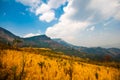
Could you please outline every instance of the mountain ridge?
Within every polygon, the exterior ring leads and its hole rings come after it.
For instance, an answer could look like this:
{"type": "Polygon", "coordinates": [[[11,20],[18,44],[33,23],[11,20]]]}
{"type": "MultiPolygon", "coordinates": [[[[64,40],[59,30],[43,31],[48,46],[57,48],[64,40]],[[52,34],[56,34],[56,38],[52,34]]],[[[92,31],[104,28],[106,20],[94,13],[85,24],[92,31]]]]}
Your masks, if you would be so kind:
{"type": "Polygon", "coordinates": [[[0,28],[0,41],[1,39],[6,40],[10,42],[11,42],[15,39],[13,38],[21,38],[15,35],[9,31],[1,27],[0,28]]]}
{"type": "Polygon", "coordinates": [[[3,34],[8,36],[2,36],[0,37],[1,41],[1,42],[5,40],[2,39],[6,39],[5,42],[10,44],[13,45],[13,40],[17,38],[19,40],[21,40],[21,43],[16,46],[21,47],[32,47],[45,48],[49,48],[53,50],[53,51],[62,52],[68,55],[73,56],[73,55],[76,56],[82,57],[82,53],[81,52],[71,48],[72,47],[67,47],[61,44],[59,44],[59,43],[54,41],[49,37],[45,35],[33,36],[34,37],[25,38],[17,37],[12,33],[7,30],[1,28],[0,32],[4,32],[3,31],[5,32],[3,34]],[[12,40],[7,39],[9,36],[11,39],[12,40]],[[11,37],[12,34],[13,37],[11,37]]]}
{"type": "Polygon", "coordinates": [[[117,59],[119,62],[120,60],[120,49],[116,48],[107,48],[109,49],[98,47],[91,47],[89,48],[80,46],[76,46],[69,43],[59,38],[60,39],[52,39],[49,37],[45,35],[40,35],[27,38],[22,38],[18,36],[15,35],[9,31],[5,29],[0,27],[0,41],[1,45],[4,41],[4,43],[10,43],[11,45],[13,44],[13,40],[16,39],[18,39],[22,41],[18,47],[32,47],[45,48],[49,48],[53,50],[54,51],[58,52],[62,52],[66,54],[66,55],[75,56],[81,57],[84,58],[89,58],[94,60],[95,59],[101,60],[105,58],[103,57],[107,55],[111,57],[112,57],[112,59],[118,58],[117,59]]]}

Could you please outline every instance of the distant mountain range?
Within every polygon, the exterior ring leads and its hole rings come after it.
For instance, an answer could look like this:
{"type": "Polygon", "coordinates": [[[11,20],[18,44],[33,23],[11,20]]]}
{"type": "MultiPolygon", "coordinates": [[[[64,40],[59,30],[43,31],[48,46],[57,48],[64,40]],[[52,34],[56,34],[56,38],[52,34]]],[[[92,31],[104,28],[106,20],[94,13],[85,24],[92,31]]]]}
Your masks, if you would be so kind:
{"type": "Polygon", "coordinates": [[[46,35],[33,36],[33,37],[26,38],[22,38],[18,36],[15,35],[9,31],[1,27],[0,28],[0,45],[3,44],[1,45],[6,45],[8,44],[13,45],[13,40],[17,39],[22,41],[21,42],[21,43],[18,44],[18,47],[34,47],[45,48],[49,48],[53,50],[53,51],[65,53],[66,55],[75,56],[81,57],[84,58],[89,58],[93,60],[103,60],[107,55],[107,57],[109,56],[111,60],[120,61],[120,49],[116,48],[109,48],[109,49],[98,47],[92,47],[90,48],[78,46],[73,45],[61,39],[51,39],[51,38],[46,36],[46,35]]]}
{"type": "Polygon", "coordinates": [[[13,45],[13,40],[18,39],[16,40],[20,40],[23,41],[16,46],[21,47],[34,47],[45,48],[49,48],[53,50],[53,51],[65,53],[65,54],[69,55],[73,56],[71,55],[82,57],[83,53],[84,52],[81,52],[70,47],[67,47],[53,40],[45,35],[41,35],[27,38],[22,38],[15,35],[9,31],[5,29],[0,27],[0,44],[3,44],[3,42],[6,46],[9,42],[10,45],[13,45]]]}
{"type": "Polygon", "coordinates": [[[105,58],[107,56],[112,57],[112,59],[119,61],[120,61],[120,49],[118,48],[105,48],[97,47],[93,47],[87,48],[89,47],[76,46],[66,42],[63,40],[59,38],[55,39],[52,39],[55,41],[67,47],[70,47],[78,51],[86,53],[88,53],[84,56],[87,57],[88,57],[94,60],[96,60],[100,59],[100,60],[105,58]]]}

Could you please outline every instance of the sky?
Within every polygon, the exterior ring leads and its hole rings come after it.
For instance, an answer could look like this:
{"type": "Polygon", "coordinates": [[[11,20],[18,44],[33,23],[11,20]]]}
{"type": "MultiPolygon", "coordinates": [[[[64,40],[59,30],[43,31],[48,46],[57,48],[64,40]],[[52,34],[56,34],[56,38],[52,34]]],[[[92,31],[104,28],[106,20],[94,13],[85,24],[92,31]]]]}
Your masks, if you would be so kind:
{"type": "Polygon", "coordinates": [[[93,47],[104,47],[108,48],[113,47],[120,48],[120,36],[119,38],[120,30],[120,0],[0,0],[0,27],[2,27],[21,37],[28,37],[40,35],[45,34],[50,37],[53,38],[60,38],[72,44],[80,46],[93,47]]]}

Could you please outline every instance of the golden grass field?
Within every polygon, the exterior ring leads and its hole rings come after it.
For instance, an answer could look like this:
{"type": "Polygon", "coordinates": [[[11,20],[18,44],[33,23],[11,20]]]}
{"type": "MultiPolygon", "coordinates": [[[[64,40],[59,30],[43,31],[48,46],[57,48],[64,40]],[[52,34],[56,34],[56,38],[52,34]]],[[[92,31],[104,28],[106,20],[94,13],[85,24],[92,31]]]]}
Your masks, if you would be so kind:
{"type": "Polygon", "coordinates": [[[24,48],[20,50],[1,50],[0,55],[0,80],[120,80],[120,69],[114,68],[112,67],[100,66],[92,64],[85,63],[80,61],[82,59],[63,55],[62,53],[57,54],[53,52],[49,49],[44,49],[46,48],[39,49],[37,48],[35,49],[24,48]]]}

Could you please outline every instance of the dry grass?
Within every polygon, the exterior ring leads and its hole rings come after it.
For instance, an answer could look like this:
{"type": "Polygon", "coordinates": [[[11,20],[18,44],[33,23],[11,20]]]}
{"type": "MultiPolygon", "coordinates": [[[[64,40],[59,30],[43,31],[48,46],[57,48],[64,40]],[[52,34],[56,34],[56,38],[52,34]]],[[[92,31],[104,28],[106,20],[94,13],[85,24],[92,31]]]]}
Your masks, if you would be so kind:
{"type": "Polygon", "coordinates": [[[68,56],[55,54],[51,54],[50,50],[46,51],[48,50],[45,51],[45,49],[35,49],[31,51],[27,51],[24,49],[21,50],[23,51],[11,50],[5,50],[1,51],[0,56],[0,80],[4,79],[9,80],[120,80],[120,70],[115,68],[102,66],[95,65],[84,63],[79,61],[75,61],[75,58],[70,57],[68,56]],[[53,55],[55,57],[50,56],[49,54],[53,55]],[[46,55],[43,55],[44,54],[46,55]]]}

